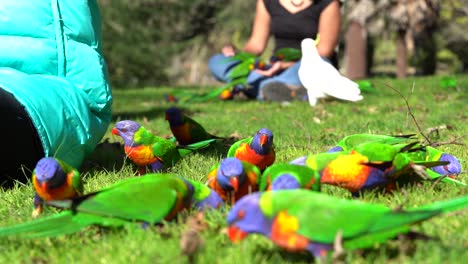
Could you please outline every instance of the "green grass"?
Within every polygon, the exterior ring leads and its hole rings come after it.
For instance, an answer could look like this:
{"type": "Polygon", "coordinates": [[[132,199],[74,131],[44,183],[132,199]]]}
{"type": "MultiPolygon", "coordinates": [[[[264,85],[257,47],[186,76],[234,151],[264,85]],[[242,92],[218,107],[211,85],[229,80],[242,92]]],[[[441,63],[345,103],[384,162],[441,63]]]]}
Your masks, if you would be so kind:
{"type": "MultiPolygon", "coordinates": [[[[287,162],[299,156],[325,151],[343,136],[356,133],[397,134],[419,133],[416,125],[408,115],[404,99],[383,84],[389,84],[402,92],[406,96],[416,119],[423,132],[431,128],[444,125],[451,127],[432,134],[431,140],[439,142],[454,140],[465,144],[468,125],[467,97],[468,75],[457,76],[460,88],[447,90],[439,88],[439,77],[411,78],[405,80],[383,79],[373,79],[379,93],[366,95],[363,101],[356,103],[337,101],[322,102],[314,108],[303,102],[295,102],[286,106],[275,103],[236,100],[225,102],[217,101],[204,103],[178,104],[186,110],[209,131],[220,136],[248,137],[261,127],[267,127],[274,131],[278,162],[287,162]]],[[[0,263],[186,263],[188,259],[180,253],[179,243],[187,214],[182,214],[178,220],[145,231],[137,226],[128,226],[121,230],[108,230],[92,227],[76,234],[54,238],[23,240],[15,238],[3,238],[0,242],[0,263]]],[[[350,263],[466,263],[468,259],[468,220],[466,211],[435,217],[413,228],[439,240],[416,241],[408,252],[400,252],[398,240],[377,245],[369,250],[349,252],[346,260],[350,263]]],[[[239,244],[233,245],[224,233],[226,210],[205,215],[209,227],[200,233],[205,242],[197,257],[198,263],[310,263],[314,259],[308,254],[292,254],[280,249],[263,237],[254,235],[239,244]]],[[[164,110],[171,105],[164,101],[164,95],[172,88],[161,87],[135,90],[114,90],[113,126],[117,120],[128,119],[136,120],[155,133],[162,136],[170,136],[169,126],[164,119],[164,110]]],[[[118,148],[96,151],[87,163],[89,169],[83,172],[87,191],[94,191],[121,179],[135,175],[135,169],[129,160],[117,161],[122,151],[118,148]]],[[[368,192],[361,198],[366,201],[386,204],[393,208],[404,202],[405,207],[413,207],[431,202],[467,194],[466,189],[451,185],[425,183],[420,185],[406,188],[408,201],[400,191],[391,196],[368,192]]],[[[0,189],[0,227],[31,220],[32,202],[33,193],[31,184],[17,184],[13,189],[0,189]]],[[[209,168],[225,156],[228,145],[202,151],[186,157],[169,170],[186,177],[204,181],[209,168]]],[[[459,158],[465,171],[468,164],[468,153],[465,146],[451,144],[438,147],[459,158]]],[[[349,193],[326,185],[324,192],[348,198],[349,193]]],[[[112,136],[109,129],[105,137],[111,142],[120,142],[120,138],[112,136]]],[[[468,182],[468,174],[462,173],[458,179],[468,182]]],[[[55,209],[47,208],[44,215],[56,213],[55,209]]],[[[207,87],[192,90],[208,91],[207,87]]],[[[312,215],[309,224],[315,224],[312,215]]]]}

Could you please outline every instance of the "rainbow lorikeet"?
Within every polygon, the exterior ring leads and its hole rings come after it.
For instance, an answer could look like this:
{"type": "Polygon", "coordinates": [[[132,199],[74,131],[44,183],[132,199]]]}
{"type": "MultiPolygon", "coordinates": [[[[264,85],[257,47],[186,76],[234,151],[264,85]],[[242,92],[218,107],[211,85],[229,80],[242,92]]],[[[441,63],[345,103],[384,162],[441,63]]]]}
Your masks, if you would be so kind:
{"type": "Polygon", "coordinates": [[[241,160],[246,161],[258,167],[262,172],[267,167],[274,163],[276,156],[275,150],[273,142],[273,134],[268,128],[262,128],[256,132],[254,136],[242,139],[237,141],[232,145],[230,147],[227,154],[227,157],[235,157],[241,160]]]}
{"type": "Polygon", "coordinates": [[[115,183],[98,191],[76,198],[59,201],[48,201],[51,205],[67,209],[57,214],[44,217],[37,220],[6,227],[0,228],[0,236],[41,237],[46,237],[62,235],[78,232],[88,226],[95,225],[106,227],[119,227],[131,223],[139,222],[145,225],[160,223],[165,220],[169,221],[174,218],[183,210],[193,207],[199,209],[217,208],[222,206],[223,202],[218,195],[207,186],[201,183],[183,178],[173,174],[147,174],[140,177],[130,177],[115,183]]]}
{"type": "Polygon", "coordinates": [[[445,76],[441,78],[439,83],[440,87],[445,89],[452,88],[457,88],[457,82],[456,78],[449,76],[445,76]]]}
{"type": "Polygon", "coordinates": [[[377,91],[375,87],[371,81],[367,80],[355,80],[355,81],[358,85],[358,86],[361,91],[361,92],[370,93],[376,93],[377,91]]]}
{"type": "MultiPolygon", "coordinates": [[[[412,159],[411,155],[412,151],[417,151],[418,148],[412,149],[415,143],[411,143],[404,145],[391,145],[378,142],[370,142],[356,146],[353,150],[328,153],[321,153],[297,159],[291,163],[305,165],[320,173],[320,183],[334,185],[349,190],[353,196],[358,196],[360,191],[371,189],[383,188],[389,190],[394,189],[396,184],[400,185],[425,179],[430,180],[435,180],[439,179],[441,175],[433,175],[427,173],[427,167],[439,166],[448,162],[440,161],[420,161],[412,159]]],[[[442,181],[455,183],[459,185],[466,185],[458,181],[448,178],[441,178],[442,181]]]]}
{"type": "Polygon", "coordinates": [[[211,167],[207,177],[208,179],[207,184],[215,191],[216,191],[223,200],[233,204],[239,199],[245,195],[254,192],[258,190],[258,182],[261,175],[260,171],[256,166],[244,161],[242,161],[234,157],[229,157],[224,159],[218,164],[211,167]]]}
{"type": "Polygon", "coordinates": [[[449,200],[436,202],[416,208],[406,209],[392,209],[380,204],[372,204],[357,200],[344,199],[303,189],[282,190],[267,192],[258,192],[244,197],[232,207],[227,217],[229,238],[235,242],[242,240],[249,234],[256,233],[267,237],[275,244],[289,251],[307,251],[317,258],[326,258],[329,252],[333,251],[334,245],[340,244],[346,250],[352,250],[372,247],[377,243],[382,243],[399,235],[412,232],[409,226],[429,219],[440,214],[465,209],[468,205],[468,196],[462,196],[449,200]]]}
{"type": "Polygon", "coordinates": [[[32,214],[33,217],[37,217],[42,212],[44,203],[46,201],[67,199],[79,196],[83,194],[83,182],[79,171],[61,160],[53,157],[44,157],[37,162],[32,174],[32,182],[35,190],[34,201],[34,210],[32,214]]]}
{"type": "Polygon", "coordinates": [[[170,129],[175,137],[179,144],[183,145],[187,145],[210,139],[223,139],[225,138],[208,133],[204,127],[199,123],[182,112],[180,108],[173,106],[166,110],[165,118],[169,123],[170,129]]]}
{"type": "Polygon", "coordinates": [[[310,189],[314,191],[320,191],[320,176],[319,172],[309,167],[293,164],[281,163],[277,163],[267,167],[262,174],[259,186],[260,191],[270,190],[295,189],[301,188],[310,189]]]}
{"type": "MultiPolygon", "coordinates": [[[[461,173],[461,165],[457,158],[436,148],[429,146],[420,146],[418,150],[408,153],[414,161],[444,161],[449,162],[447,165],[435,166],[427,170],[427,173],[437,177],[437,174],[454,178],[461,173]]],[[[350,150],[359,145],[371,142],[377,142],[394,145],[399,144],[405,144],[411,142],[417,142],[414,134],[398,136],[371,134],[354,134],[345,137],[339,141],[336,145],[328,151],[331,152],[346,150],[350,150]]]]}
{"type": "Polygon", "coordinates": [[[277,61],[297,61],[301,59],[302,55],[302,53],[300,49],[285,47],[286,48],[281,48],[274,52],[270,59],[270,63],[273,63],[277,61]]]}
{"type": "Polygon", "coordinates": [[[145,174],[148,167],[151,172],[158,172],[164,169],[172,166],[184,156],[189,154],[196,150],[209,146],[214,140],[214,139],[199,142],[187,145],[177,145],[175,138],[170,139],[166,139],[155,135],[137,122],[130,120],[123,120],[116,123],[112,130],[112,134],[122,137],[124,144],[124,149],[126,154],[139,168],[139,174],[145,174]]]}

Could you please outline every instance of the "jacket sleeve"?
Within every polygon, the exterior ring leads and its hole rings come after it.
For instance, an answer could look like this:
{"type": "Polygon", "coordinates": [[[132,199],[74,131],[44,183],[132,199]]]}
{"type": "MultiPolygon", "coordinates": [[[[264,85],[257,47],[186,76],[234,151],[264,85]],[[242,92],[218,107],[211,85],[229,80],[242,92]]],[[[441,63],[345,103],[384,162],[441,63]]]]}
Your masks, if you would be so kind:
{"type": "Polygon", "coordinates": [[[64,0],[40,1],[17,0],[13,1],[4,1],[0,7],[0,51],[0,86],[7,91],[11,92],[26,109],[38,131],[46,156],[55,156],[76,167],[80,166],[86,156],[92,151],[105,134],[111,119],[112,95],[107,73],[107,67],[102,53],[101,40],[100,12],[96,0],[64,0]]]}

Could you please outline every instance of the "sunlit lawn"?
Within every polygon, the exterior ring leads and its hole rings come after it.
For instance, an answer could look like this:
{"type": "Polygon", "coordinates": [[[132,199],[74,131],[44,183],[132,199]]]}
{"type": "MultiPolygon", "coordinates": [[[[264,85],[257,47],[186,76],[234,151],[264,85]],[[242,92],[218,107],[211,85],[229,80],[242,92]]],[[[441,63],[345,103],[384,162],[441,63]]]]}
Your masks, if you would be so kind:
{"type": "MultiPolygon", "coordinates": [[[[383,79],[372,79],[378,92],[366,95],[363,101],[356,103],[328,100],[313,108],[303,102],[285,104],[241,100],[178,104],[209,131],[220,136],[249,137],[262,126],[273,130],[278,162],[286,162],[303,155],[326,151],[344,136],[355,133],[404,134],[416,133],[422,140],[421,131],[434,142],[456,142],[465,144],[468,125],[467,91],[468,75],[457,76],[459,88],[443,89],[439,87],[439,77],[411,78],[405,80],[383,79]],[[417,123],[410,116],[404,100],[385,83],[399,90],[407,98],[417,123]]],[[[182,214],[178,220],[145,230],[134,224],[121,230],[108,230],[92,227],[76,234],[54,238],[26,240],[15,238],[3,238],[0,242],[0,263],[184,263],[188,259],[180,253],[179,241],[185,227],[186,214],[182,214]]],[[[354,263],[468,263],[468,220],[466,211],[436,217],[413,228],[437,239],[429,241],[417,241],[407,252],[401,252],[398,240],[377,245],[373,248],[363,251],[348,252],[347,261],[354,263]]],[[[254,235],[239,244],[231,244],[224,231],[227,209],[205,215],[209,227],[200,233],[205,243],[195,259],[202,263],[310,263],[314,259],[307,253],[292,254],[280,249],[263,237],[254,235]]],[[[153,87],[141,89],[114,90],[113,124],[122,119],[136,120],[156,134],[170,137],[169,125],[164,118],[164,110],[172,104],[165,101],[164,95],[176,88],[166,87],[153,87]]],[[[97,190],[118,180],[135,175],[135,169],[129,160],[119,160],[122,149],[98,149],[86,163],[87,170],[83,172],[87,191],[97,190]]],[[[362,199],[371,202],[382,203],[394,208],[402,203],[406,207],[413,207],[439,200],[467,194],[466,188],[440,183],[434,186],[428,182],[420,185],[406,188],[407,198],[401,191],[389,196],[368,192],[362,199]]],[[[31,184],[19,184],[14,188],[0,190],[0,225],[4,226],[31,220],[32,202],[33,193],[31,184]]],[[[228,145],[216,147],[187,156],[173,167],[170,171],[189,178],[205,181],[208,169],[225,157],[228,145]]],[[[464,169],[468,166],[468,153],[464,145],[451,144],[438,147],[458,157],[464,169]]],[[[337,196],[349,198],[349,194],[343,190],[326,186],[323,191],[337,196]]],[[[105,137],[111,142],[120,142],[120,138],[111,135],[110,127],[105,137]]],[[[458,177],[462,181],[468,182],[467,173],[463,173],[458,177]]],[[[209,88],[189,88],[193,91],[207,92],[209,88]]],[[[57,210],[48,208],[44,215],[53,214],[57,210]]],[[[310,224],[314,225],[314,217],[310,215],[310,224]]]]}

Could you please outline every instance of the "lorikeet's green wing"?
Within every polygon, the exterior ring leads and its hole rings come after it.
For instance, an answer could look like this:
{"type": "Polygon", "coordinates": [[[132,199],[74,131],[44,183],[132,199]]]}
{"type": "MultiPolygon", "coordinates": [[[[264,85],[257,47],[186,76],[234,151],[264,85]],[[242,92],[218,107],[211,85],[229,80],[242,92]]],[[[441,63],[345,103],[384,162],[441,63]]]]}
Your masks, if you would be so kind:
{"type": "Polygon", "coordinates": [[[153,155],[159,159],[164,163],[166,167],[170,167],[174,165],[180,158],[180,156],[177,150],[177,146],[175,142],[173,140],[161,138],[158,142],[152,145],[152,149],[153,155]]]}
{"type": "Polygon", "coordinates": [[[129,221],[141,221],[153,224],[161,221],[170,213],[174,206],[178,197],[183,197],[187,195],[187,189],[183,182],[183,180],[170,174],[149,174],[147,175],[129,180],[119,184],[118,187],[112,187],[105,190],[88,196],[73,209],[76,211],[99,216],[104,218],[104,223],[97,222],[96,224],[107,225],[106,219],[107,217],[123,219],[129,221]]]}
{"type": "Polygon", "coordinates": [[[284,61],[296,61],[301,59],[302,55],[302,53],[300,49],[292,48],[284,47],[286,48],[281,48],[276,51],[273,56],[278,59],[284,61]]]}
{"type": "Polygon", "coordinates": [[[186,122],[189,124],[190,128],[191,138],[194,139],[201,139],[206,140],[217,137],[213,135],[212,135],[206,131],[206,129],[199,123],[193,119],[187,116],[184,116],[184,122],[186,122]]]}
{"type": "Polygon", "coordinates": [[[370,162],[382,162],[393,161],[398,153],[403,153],[411,149],[416,143],[404,144],[390,145],[385,143],[377,142],[369,142],[365,143],[355,146],[354,150],[368,158],[370,162]]]}
{"type": "Polygon", "coordinates": [[[375,88],[371,81],[367,80],[356,80],[355,82],[357,83],[360,90],[364,93],[376,93],[377,90],[375,88]]]}
{"type": "Polygon", "coordinates": [[[241,139],[233,143],[230,147],[227,154],[227,157],[234,157],[235,155],[236,150],[244,143],[250,144],[251,140],[252,142],[253,137],[251,137],[247,138],[241,139]]]}
{"type": "Polygon", "coordinates": [[[415,134],[404,135],[398,136],[389,135],[369,134],[354,134],[345,137],[340,140],[336,145],[342,148],[342,150],[350,150],[354,148],[359,145],[372,142],[375,142],[392,145],[400,143],[410,142],[410,140],[417,140],[414,138],[415,134]]]}
{"type": "Polygon", "coordinates": [[[165,140],[164,138],[160,137],[157,136],[152,133],[142,126],[135,132],[134,137],[134,142],[140,145],[144,145],[149,146],[159,142],[165,140]]]}
{"type": "Polygon", "coordinates": [[[237,65],[233,67],[231,71],[229,72],[228,76],[231,80],[247,76],[254,67],[255,62],[255,58],[250,58],[246,59],[237,65]]]}
{"type": "Polygon", "coordinates": [[[0,236],[15,235],[28,237],[49,236],[61,235],[76,232],[87,226],[96,224],[101,226],[118,227],[130,222],[137,222],[157,223],[161,221],[171,213],[178,199],[187,195],[187,189],[183,182],[179,177],[169,174],[147,174],[141,177],[134,177],[123,180],[104,188],[97,192],[69,200],[59,201],[51,201],[50,204],[59,207],[66,208],[71,210],[37,220],[9,227],[0,228],[0,236]]]}
{"type": "Polygon", "coordinates": [[[82,178],[80,173],[77,169],[73,167],[61,160],[57,159],[56,159],[58,163],[59,163],[63,170],[72,180],[72,185],[73,187],[79,195],[83,194],[84,190],[82,178]]]}

